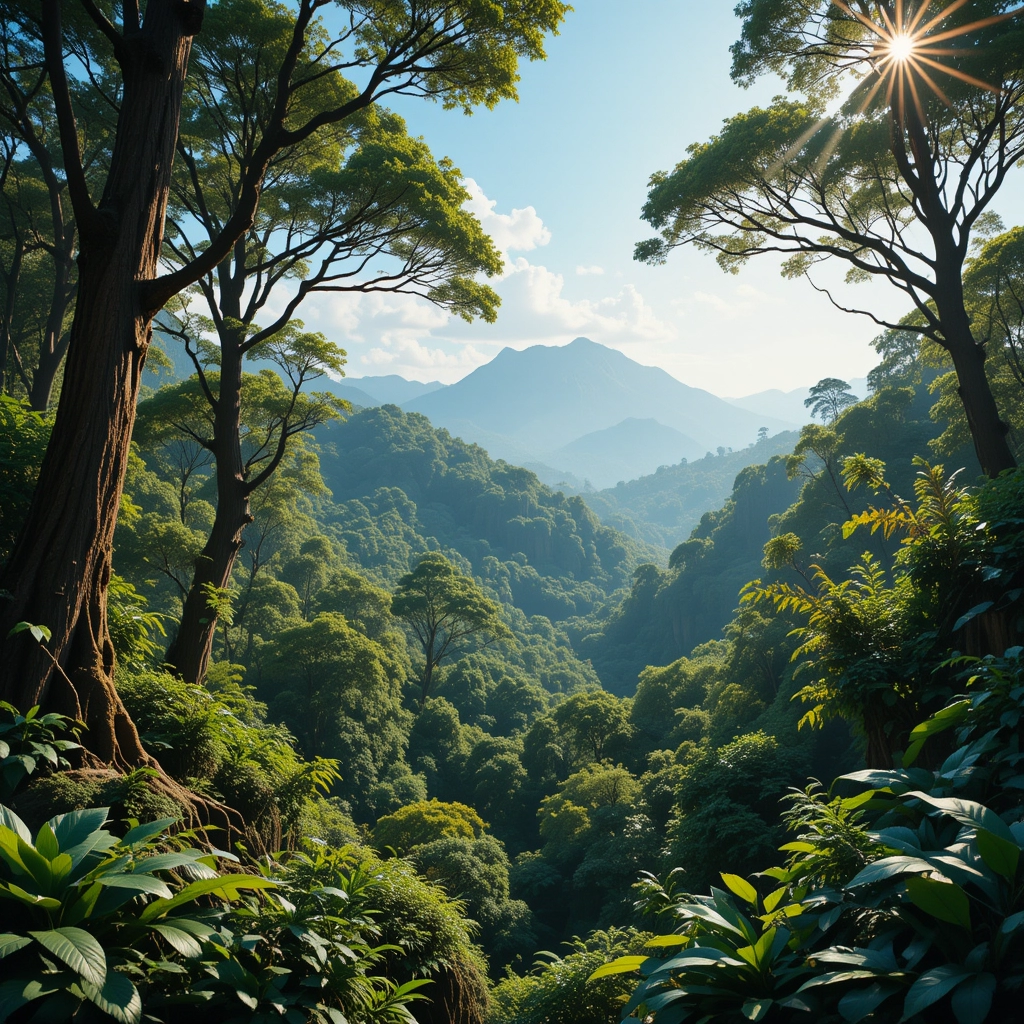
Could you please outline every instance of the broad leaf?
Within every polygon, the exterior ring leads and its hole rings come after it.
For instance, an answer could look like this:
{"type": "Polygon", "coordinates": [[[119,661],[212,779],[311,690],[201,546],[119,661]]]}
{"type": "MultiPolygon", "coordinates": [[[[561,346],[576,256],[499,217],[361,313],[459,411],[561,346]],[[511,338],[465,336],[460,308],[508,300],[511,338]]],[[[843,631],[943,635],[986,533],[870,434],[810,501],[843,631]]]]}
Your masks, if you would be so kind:
{"type": "Polygon", "coordinates": [[[839,1000],[838,1007],[841,1016],[850,1024],[854,1024],[870,1014],[887,999],[899,991],[898,985],[881,982],[876,982],[866,988],[848,992],[839,1000]]]}
{"type": "Polygon", "coordinates": [[[30,944],[32,940],[28,937],[11,933],[4,933],[0,935],[0,959],[5,957],[30,944]]]}
{"type": "Polygon", "coordinates": [[[1015,842],[1009,842],[985,829],[979,829],[977,833],[977,841],[978,851],[985,864],[993,871],[1012,882],[1015,877],[1020,855],[1020,849],[1015,842]]]}
{"type": "Polygon", "coordinates": [[[102,829],[109,817],[109,808],[89,808],[54,816],[47,823],[53,830],[61,849],[66,852],[84,842],[94,833],[102,829]]]}
{"type": "Polygon", "coordinates": [[[723,881],[729,890],[752,906],[756,906],[758,901],[758,895],[756,889],[747,881],[738,875],[725,873],[720,873],[723,881]]]}
{"type": "Polygon", "coordinates": [[[971,927],[969,899],[963,889],[959,885],[922,876],[915,876],[907,879],[906,884],[908,896],[914,905],[937,919],[951,923],[969,931],[971,927]]]}
{"type": "Polygon", "coordinates": [[[904,795],[904,799],[917,799],[928,806],[945,813],[968,827],[983,828],[1010,843],[1014,843],[1014,837],[1008,826],[997,813],[977,802],[956,798],[937,798],[921,791],[913,791],[904,795]]]}
{"type": "Polygon", "coordinates": [[[905,1021],[922,1012],[972,975],[970,971],[958,964],[947,964],[932,969],[921,975],[914,983],[908,993],[904,1005],[904,1011],[901,1021],[905,1021]]]}
{"type": "Polygon", "coordinates": [[[851,888],[894,878],[907,873],[931,872],[933,868],[929,862],[920,858],[909,856],[894,856],[881,859],[869,865],[856,875],[847,886],[851,888]]]}
{"type": "Polygon", "coordinates": [[[89,1000],[120,1024],[139,1024],[142,1014],[142,1004],[140,996],[133,983],[124,975],[112,970],[108,975],[101,989],[87,982],[83,983],[82,990],[89,1000]]]}
{"type": "Polygon", "coordinates": [[[103,988],[107,975],[107,966],[105,953],[99,942],[90,933],[75,927],[65,927],[42,931],[33,931],[28,933],[51,953],[80,975],[83,979],[99,988],[103,988]]]}
{"type": "Polygon", "coordinates": [[[972,977],[958,987],[952,996],[952,1009],[959,1024],[982,1024],[988,1015],[996,987],[996,977],[990,973],[982,973],[972,977]]]}
{"type": "Polygon", "coordinates": [[[592,981],[604,977],[637,971],[643,962],[650,958],[643,956],[623,956],[607,963],[598,968],[589,976],[588,981],[592,981]]]}

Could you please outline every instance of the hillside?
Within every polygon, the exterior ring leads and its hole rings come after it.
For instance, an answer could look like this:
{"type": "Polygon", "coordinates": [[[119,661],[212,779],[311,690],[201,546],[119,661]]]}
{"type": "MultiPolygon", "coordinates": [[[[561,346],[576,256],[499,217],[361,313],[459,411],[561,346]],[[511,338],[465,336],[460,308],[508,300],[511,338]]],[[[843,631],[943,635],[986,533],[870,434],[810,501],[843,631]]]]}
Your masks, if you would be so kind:
{"type": "Polygon", "coordinates": [[[491,460],[483,449],[434,428],[424,416],[387,406],[365,410],[319,431],[322,444],[321,472],[334,497],[326,516],[336,536],[344,542],[350,558],[387,581],[407,571],[411,556],[431,547],[456,552],[527,615],[541,614],[555,620],[586,613],[628,582],[636,565],[654,554],[649,548],[602,524],[580,496],[568,496],[544,486],[531,471],[491,460]]]}
{"type": "MultiPolygon", "coordinates": [[[[860,533],[846,540],[835,524],[866,507],[875,499],[863,490],[851,493],[836,484],[813,454],[796,477],[789,479],[784,458],[773,457],[766,466],[749,466],[737,475],[731,496],[721,508],[704,514],[689,539],[674,547],[667,570],[648,565],[637,570],[630,595],[614,612],[573,623],[573,636],[578,653],[592,662],[606,687],[620,693],[631,693],[644,666],[670,662],[708,640],[715,639],[732,616],[744,582],[763,576],[762,547],[769,537],[790,531],[802,539],[804,564],[817,564],[841,577],[865,549],[890,564],[898,544],[860,533]]],[[[933,400],[926,386],[884,391],[847,410],[836,423],[836,447],[828,457],[836,467],[844,456],[864,451],[885,462],[889,480],[898,494],[911,495],[917,471],[912,462],[916,453],[925,452],[939,430],[929,414],[933,400]]],[[[946,465],[950,472],[962,466],[964,483],[979,472],[972,452],[965,450],[946,465]]],[[[596,509],[605,492],[589,499],[596,509]]],[[[634,495],[645,482],[639,480],[632,485],[634,495]]],[[[603,510],[608,522],[623,522],[603,510]]]]}
{"type": "Polygon", "coordinates": [[[587,503],[605,523],[636,539],[660,547],[671,549],[686,539],[705,513],[721,507],[729,497],[737,474],[747,466],[765,462],[775,456],[789,454],[798,437],[797,431],[786,431],[735,452],[727,452],[680,464],[660,466],[655,472],[585,496],[587,503]]]}

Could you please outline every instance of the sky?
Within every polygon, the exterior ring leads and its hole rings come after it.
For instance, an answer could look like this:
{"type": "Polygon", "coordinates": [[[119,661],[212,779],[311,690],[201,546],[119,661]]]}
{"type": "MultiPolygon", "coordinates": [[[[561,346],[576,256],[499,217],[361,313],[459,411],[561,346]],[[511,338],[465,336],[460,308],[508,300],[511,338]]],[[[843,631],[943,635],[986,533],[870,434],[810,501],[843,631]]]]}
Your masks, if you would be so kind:
{"type": "MultiPolygon", "coordinates": [[[[725,274],[711,256],[686,247],[676,250],[664,267],[647,267],[632,260],[633,245],[654,232],[639,218],[651,172],[672,169],[690,144],[715,134],[724,119],[783,91],[780,82],[760,82],[746,91],[731,82],[729,47],[740,31],[730,0],[576,0],[559,36],[548,41],[548,59],[521,67],[520,100],[467,116],[421,100],[400,99],[391,106],[406,118],[411,132],[424,137],[437,157],[450,156],[466,178],[471,207],[507,257],[502,279],[490,282],[503,298],[497,324],[466,324],[421,300],[400,296],[319,295],[308,298],[300,314],[307,324],[348,349],[350,377],[396,373],[411,379],[452,383],[494,357],[504,346],[561,345],[583,335],[721,396],[738,397],[771,388],[787,390],[812,384],[824,376],[863,377],[877,360],[870,343],[879,331],[869,319],[838,311],[806,282],[782,279],[776,259],[759,256],[737,275],[725,274]]],[[[850,300],[891,318],[907,310],[906,300],[888,285],[854,285],[850,300]]]]}

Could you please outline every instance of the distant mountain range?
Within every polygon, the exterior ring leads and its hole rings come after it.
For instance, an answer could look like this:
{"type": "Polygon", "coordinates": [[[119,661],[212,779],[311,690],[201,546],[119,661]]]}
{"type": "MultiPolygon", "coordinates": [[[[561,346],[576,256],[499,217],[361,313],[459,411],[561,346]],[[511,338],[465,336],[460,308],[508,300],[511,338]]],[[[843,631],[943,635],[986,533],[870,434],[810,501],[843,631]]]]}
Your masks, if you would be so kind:
{"type": "MultiPolygon", "coordinates": [[[[773,390],[727,400],[681,382],[660,368],[642,365],[618,351],[581,337],[564,346],[532,346],[523,350],[503,349],[495,358],[453,385],[410,380],[394,375],[318,380],[313,389],[330,391],[358,408],[391,404],[426,415],[433,425],[486,449],[491,457],[529,468],[550,486],[580,490],[607,488],[654,473],[660,467],[752,447],[762,426],[773,436],[809,421],[809,412],[803,404],[809,389],[773,390]]],[[[177,346],[167,345],[174,366],[170,378],[188,375],[192,368],[177,346]]],[[[867,394],[864,379],[850,382],[857,395],[867,394]]],[[[151,378],[147,373],[147,384],[158,386],[168,378],[151,378]]],[[[269,364],[253,363],[246,367],[253,372],[269,364]]]]}
{"type": "Polygon", "coordinates": [[[427,415],[433,424],[485,447],[493,457],[552,469],[556,477],[565,471],[601,487],[652,472],[659,466],[701,457],[710,449],[744,447],[754,442],[762,425],[773,434],[792,425],[788,422],[741,409],[701,389],[685,385],[660,368],[640,365],[620,352],[579,337],[566,347],[534,346],[520,351],[507,348],[457,383],[406,402],[403,408],[427,415]]]}

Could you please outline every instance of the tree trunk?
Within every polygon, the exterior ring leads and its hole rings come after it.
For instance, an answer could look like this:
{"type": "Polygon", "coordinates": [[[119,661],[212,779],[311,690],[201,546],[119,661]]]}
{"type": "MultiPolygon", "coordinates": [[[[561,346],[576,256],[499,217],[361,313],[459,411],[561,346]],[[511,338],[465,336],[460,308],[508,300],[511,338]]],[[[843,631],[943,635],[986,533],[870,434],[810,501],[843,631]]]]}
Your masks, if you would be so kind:
{"type": "Polygon", "coordinates": [[[214,416],[214,451],[217,488],[217,507],[213,527],[202,552],[196,560],[193,580],[185,602],[179,629],[166,654],[166,661],[180,677],[190,682],[201,683],[207,672],[217,625],[217,614],[211,598],[210,587],[220,590],[227,588],[236,558],[242,546],[242,531],[252,520],[248,498],[249,492],[240,444],[242,358],[238,345],[226,342],[221,345],[220,390],[214,416]]]}
{"type": "Polygon", "coordinates": [[[114,654],[107,627],[106,604],[114,531],[127,463],[141,374],[150,341],[153,310],[142,308],[138,283],[154,279],[162,240],[167,195],[191,35],[197,30],[203,4],[178,0],[149,0],[142,29],[124,40],[130,59],[124,69],[124,93],[106,188],[92,224],[81,223],[78,291],[63,388],[51,438],[25,529],[0,580],[0,589],[8,592],[0,611],[0,697],[25,710],[36,704],[83,719],[88,728],[82,743],[98,758],[121,769],[152,763],[113,687],[114,654]],[[51,651],[71,681],[67,682],[27,632],[9,638],[10,627],[23,619],[52,629],[51,651]]]}
{"type": "Polygon", "coordinates": [[[37,366],[32,375],[32,386],[29,393],[29,403],[32,409],[39,412],[46,412],[50,404],[55,381],[68,348],[69,338],[64,329],[65,317],[72,292],[71,269],[73,242],[68,242],[64,231],[58,240],[58,245],[62,246],[60,253],[54,257],[54,284],[45,331],[39,347],[37,366]]]}

